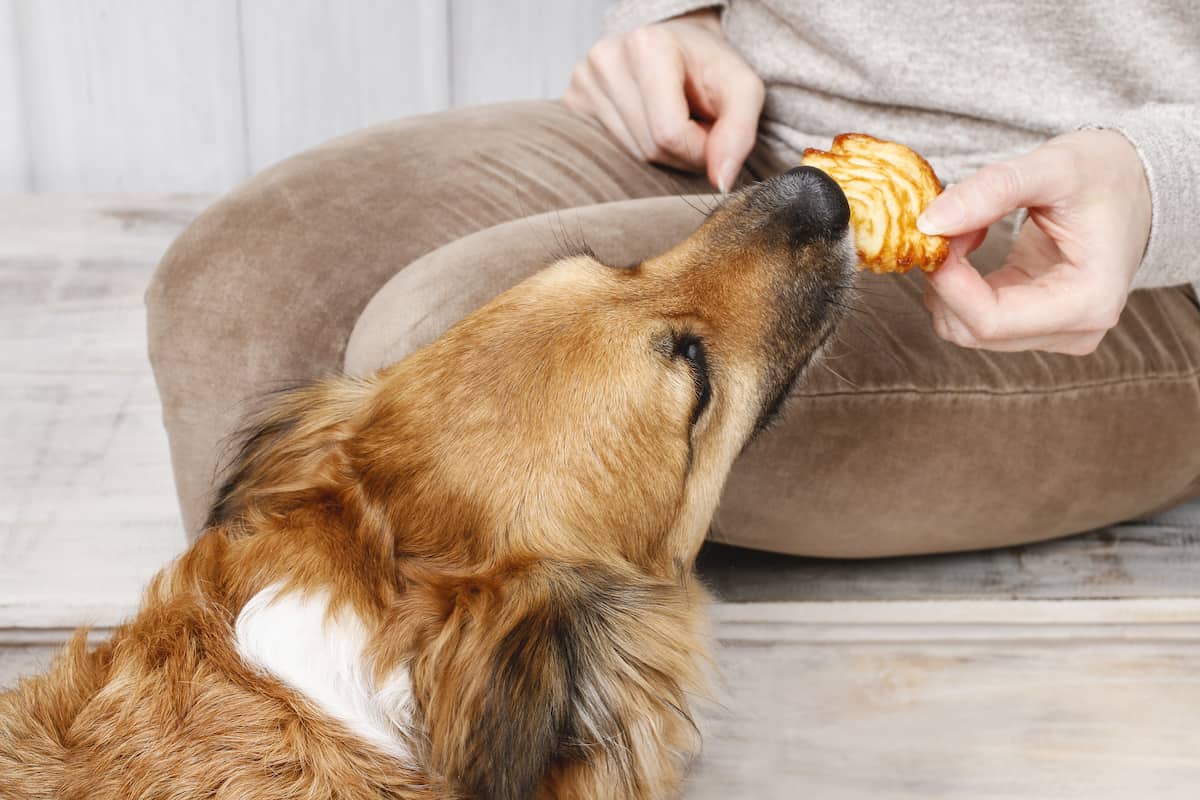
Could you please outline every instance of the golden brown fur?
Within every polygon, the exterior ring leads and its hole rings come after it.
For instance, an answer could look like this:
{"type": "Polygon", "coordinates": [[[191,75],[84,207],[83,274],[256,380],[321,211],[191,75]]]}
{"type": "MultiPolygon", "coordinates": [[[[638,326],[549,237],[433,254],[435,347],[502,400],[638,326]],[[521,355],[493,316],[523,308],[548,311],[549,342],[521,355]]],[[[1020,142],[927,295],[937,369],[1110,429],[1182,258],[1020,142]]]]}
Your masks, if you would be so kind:
{"type": "Polygon", "coordinates": [[[854,259],[839,213],[812,216],[814,177],[800,171],[732,197],[687,243],[635,268],[615,270],[586,255],[564,260],[497,298],[428,347],[367,380],[336,378],[283,394],[253,427],[199,541],[151,582],[137,616],[92,650],[81,631],[48,671],[0,697],[0,798],[123,798],[658,798],[672,795],[698,742],[688,698],[701,690],[704,593],[691,571],[729,465],[833,326],[854,259]],[[327,592],[333,608],[352,610],[369,631],[368,664],[377,681],[403,666],[412,680],[412,724],[395,731],[412,756],[398,760],[366,744],[299,692],[244,661],[235,645],[234,622],[251,597],[274,584],[299,593],[327,592]],[[697,366],[692,340],[703,340],[709,372],[697,366]]]}

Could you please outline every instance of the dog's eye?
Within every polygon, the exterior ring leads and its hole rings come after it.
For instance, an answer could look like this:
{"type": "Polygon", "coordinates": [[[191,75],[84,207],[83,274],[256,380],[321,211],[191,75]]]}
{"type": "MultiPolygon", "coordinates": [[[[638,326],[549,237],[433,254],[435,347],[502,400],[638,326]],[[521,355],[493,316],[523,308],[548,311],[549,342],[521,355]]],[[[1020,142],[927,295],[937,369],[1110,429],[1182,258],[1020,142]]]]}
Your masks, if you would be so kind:
{"type": "Polygon", "coordinates": [[[688,363],[691,370],[696,389],[696,399],[689,424],[694,425],[711,400],[711,387],[707,354],[702,340],[693,334],[686,334],[677,338],[675,343],[674,354],[685,359],[688,363]]]}

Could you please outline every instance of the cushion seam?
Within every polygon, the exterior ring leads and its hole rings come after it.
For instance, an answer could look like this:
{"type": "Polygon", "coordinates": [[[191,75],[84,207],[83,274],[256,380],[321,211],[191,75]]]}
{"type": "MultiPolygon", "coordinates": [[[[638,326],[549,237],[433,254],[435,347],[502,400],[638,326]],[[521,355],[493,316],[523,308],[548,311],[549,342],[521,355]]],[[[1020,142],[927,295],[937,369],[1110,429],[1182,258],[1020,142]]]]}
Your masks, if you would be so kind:
{"type": "Polygon", "coordinates": [[[1200,373],[1199,369],[1177,374],[1131,378],[1122,378],[1073,384],[1042,389],[1028,388],[1009,390],[978,388],[932,388],[902,387],[831,391],[827,392],[799,393],[792,395],[793,399],[815,399],[880,395],[948,395],[961,396],[966,395],[1008,397],[1022,397],[1041,396],[1097,389],[1106,389],[1139,384],[1184,382],[1196,380],[1200,373]]]}

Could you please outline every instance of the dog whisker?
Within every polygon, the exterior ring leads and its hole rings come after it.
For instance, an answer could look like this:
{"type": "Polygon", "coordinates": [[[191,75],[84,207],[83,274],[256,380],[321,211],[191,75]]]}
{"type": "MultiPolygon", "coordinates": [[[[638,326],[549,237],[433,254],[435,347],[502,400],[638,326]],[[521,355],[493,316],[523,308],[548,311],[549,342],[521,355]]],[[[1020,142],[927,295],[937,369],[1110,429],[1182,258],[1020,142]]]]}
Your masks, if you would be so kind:
{"type": "Polygon", "coordinates": [[[860,388],[859,385],[850,380],[827,364],[825,360],[823,359],[818,362],[823,368],[848,385],[855,389],[860,388]]]}

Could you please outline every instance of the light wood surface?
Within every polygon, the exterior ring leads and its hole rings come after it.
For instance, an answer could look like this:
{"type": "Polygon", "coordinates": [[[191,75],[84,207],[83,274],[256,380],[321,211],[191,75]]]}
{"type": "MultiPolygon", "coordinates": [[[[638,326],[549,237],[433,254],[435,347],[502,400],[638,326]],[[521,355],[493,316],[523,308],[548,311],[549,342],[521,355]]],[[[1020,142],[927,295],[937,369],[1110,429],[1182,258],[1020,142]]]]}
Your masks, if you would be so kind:
{"type": "Polygon", "coordinates": [[[157,396],[147,359],[142,296],[157,259],[185,224],[209,201],[207,197],[19,196],[0,196],[0,433],[0,627],[49,627],[115,623],[135,605],[142,584],[183,546],[157,396]]]}
{"type": "MultiPolygon", "coordinates": [[[[714,609],[719,675],[717,702],[706,705],[700,720],[706,746],[689,777],[688,800],[821,798],[825,800],[1036,799],[1124,800],[1193,798],[1200,779],[1200,671],[1200,601],[1087,601],[725,604],[714,609]]],[[[0,687],[45,666],[54,651],[46,646],[0,648],[0,687]]]]}
{"type": "MultiPolygon", "coordinates": [[[[717,625],[723,643],[719,660],[728,699],[706,719],[706,750],[692,775],[689,799],[818,797],[823,800],[1037,798],[1185,800],[1193,797],[1200,782],[1200,674],[1194,669],[1200,654],[1197,619],[1175,625],[1168,636],[1126,637],[1137,622],[1103,623],[1108,609],[1098,607],[1088,636],[1073,621],[1049,622],[1054,607],[1073,603],[1012,604],[1007,622],[991,610],[976,620],[969,603],[940,602],[934,618],[888,603],[860,603],[856,621],[820,622],[824,635],[814,641],[812,624],[776,619],[764,632],[761,606],[753,605],[717,625]],[[1025,613],[1043,617],[1040,624],[1023,623],[1025,613]]],[[[787,611],[795,612],[808,604],[792,603],[787,611]]]]}
{"type": "Polygon", "coordinates": [[[729,602],[812,601],[848,600],[883,601],[995,598],[1058,600],[1163,597],[1200,597],[1200,503],[1192,502],[1151,519],[1127,522],[1103,530],[1055,541],[986,551],[915,557],[850,561],[791,557],[709,543],[701,555],[701,570],[713,592],[729,602]]]}

